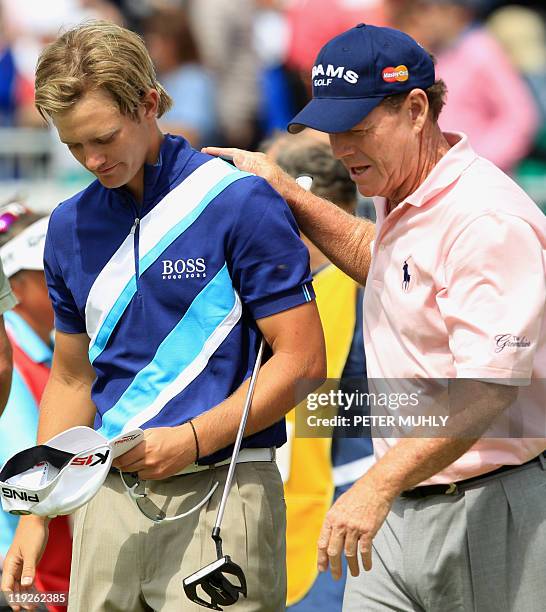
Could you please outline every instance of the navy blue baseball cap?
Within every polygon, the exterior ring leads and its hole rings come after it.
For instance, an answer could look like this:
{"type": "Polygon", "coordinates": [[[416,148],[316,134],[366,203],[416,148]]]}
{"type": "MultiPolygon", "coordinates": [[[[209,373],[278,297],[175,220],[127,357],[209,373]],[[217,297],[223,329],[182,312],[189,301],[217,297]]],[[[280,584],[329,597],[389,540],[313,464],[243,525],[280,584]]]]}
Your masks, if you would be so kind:
{"type": "Polygon", "coordinates": [[[312,69],[312,84],[313,98],[288,124],[288,132],[296,133],[307,127],[330,133],[344,132],[355,126],[387,96],[409,91],[415,88],[427,89],[435,83],[434,63],[428,52],[407,34],[391,28],[361,24],[337,36],[323,46],[312,69]]]}

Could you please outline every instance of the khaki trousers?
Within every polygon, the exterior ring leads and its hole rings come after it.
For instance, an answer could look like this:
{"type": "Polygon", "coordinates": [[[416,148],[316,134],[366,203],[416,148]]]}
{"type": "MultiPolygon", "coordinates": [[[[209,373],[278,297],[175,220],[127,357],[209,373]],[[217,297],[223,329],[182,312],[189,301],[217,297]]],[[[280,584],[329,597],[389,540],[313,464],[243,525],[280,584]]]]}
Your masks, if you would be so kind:
{"type": "MultiPolygon", "coordinates": [[[[146,483],[152,500],[170,516],[189,509],[205,496],[214,482],[219,481],[219,487],[205,506],[188,517],[174,521],[155,524],[141,513],[126,491],[119,474],[110,474],[100,492],[85,506],[77,511],[75,518],[73,554],[68,612],[195,612],[204,610],[186,598],[182,584],[184,578],[217,558],[211,535],[229,466],[224,466],[197,473],[146,483]]],[[[250,462],[237,465],[221,528],[224,552],[243,568],[247,581],[248,599],[242,597],[230,609],[234,612],[275,612],[285,609],[286,590],[285,535],[286,521],[282,482],[275,462],[250,462]]]]}

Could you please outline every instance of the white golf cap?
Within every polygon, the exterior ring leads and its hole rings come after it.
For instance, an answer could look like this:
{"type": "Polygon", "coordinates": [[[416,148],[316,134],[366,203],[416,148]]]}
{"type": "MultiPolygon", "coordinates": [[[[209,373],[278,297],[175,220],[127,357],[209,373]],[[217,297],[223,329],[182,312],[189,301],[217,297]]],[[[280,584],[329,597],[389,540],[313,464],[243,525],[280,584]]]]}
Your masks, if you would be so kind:
{"type": "Polygon", "coordinates": [[[8,278],[21,270],[43,270],[43,260],[45,240],[49,220],[48,216],[37,221],[26,228],[3,246],[0,250],[0,256],[5,274],[8,278]]]}
{"type": "Polygon", "coordinates": [[[71,513],[92,499],[104,482],[114,459],[136,446],[143,438],[143,431],[138,429],[122,434],[110,441],[89,427],[79,426],[70,429],[56,436],[44,444],[25,449],[11,457],[5,464],[0,472],[0,496],[3,510],[14,514],[31,514],[52,517],[71,513]]]}

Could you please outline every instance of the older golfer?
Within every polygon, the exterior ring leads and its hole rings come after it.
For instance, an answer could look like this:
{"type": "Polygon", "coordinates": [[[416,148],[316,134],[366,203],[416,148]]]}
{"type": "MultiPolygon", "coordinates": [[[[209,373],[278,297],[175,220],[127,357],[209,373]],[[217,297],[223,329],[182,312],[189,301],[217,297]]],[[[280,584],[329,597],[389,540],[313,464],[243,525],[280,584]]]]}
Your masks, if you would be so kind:
{"type": "Polygon", "coordinates": [[[445,86],[436,80],[433,61],[426,51],[401,31],[361,24],[328,42],[321,50],[312,71],[313,98],[288,127],[292,132],[307,126],[329,133],[333,153],[344,162],[362,195],[373,196],[378,216],[372,250],[373,224],[351,216],[301,188],[262,155],[229,149],[239,167],[264,176],[287,199],[303,231],[341,268],[366,285],[363,323],[369,378],[450,379],[449,398],[453,416],[443,436],[375,440],[376,463],[328,512],[319,541],[319,568],[340,576],[340,555],[346,554],[352,576],[346,585],[345,611],[543,610],[546,597],[546,537],[545,404],[529,382],[546,377],[545,266],[546,218],[524,192],[493,164],[475,154],[464,133],[442,133],[436,122],[444,102],[445,86]],[[519,439],[489,437],[491,426],[502,412],[508,432],[518,425],[519,439]],[[366,573],[359,575],[359,551],[366,573]]]}

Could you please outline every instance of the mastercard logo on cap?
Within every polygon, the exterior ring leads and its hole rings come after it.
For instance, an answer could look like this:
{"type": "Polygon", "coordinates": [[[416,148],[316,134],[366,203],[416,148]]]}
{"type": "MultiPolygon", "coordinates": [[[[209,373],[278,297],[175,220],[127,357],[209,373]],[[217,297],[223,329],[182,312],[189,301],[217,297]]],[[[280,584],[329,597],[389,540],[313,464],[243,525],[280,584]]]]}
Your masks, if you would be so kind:
{"type": "Polygon", "coordinates": [[[407,81],[409,77],[409,73],[408,68],[404,65],[400,65],[396,67],[387,67],[383,69],[382,73],[382,77],[385,82],[402,82],[407,81]]]}

